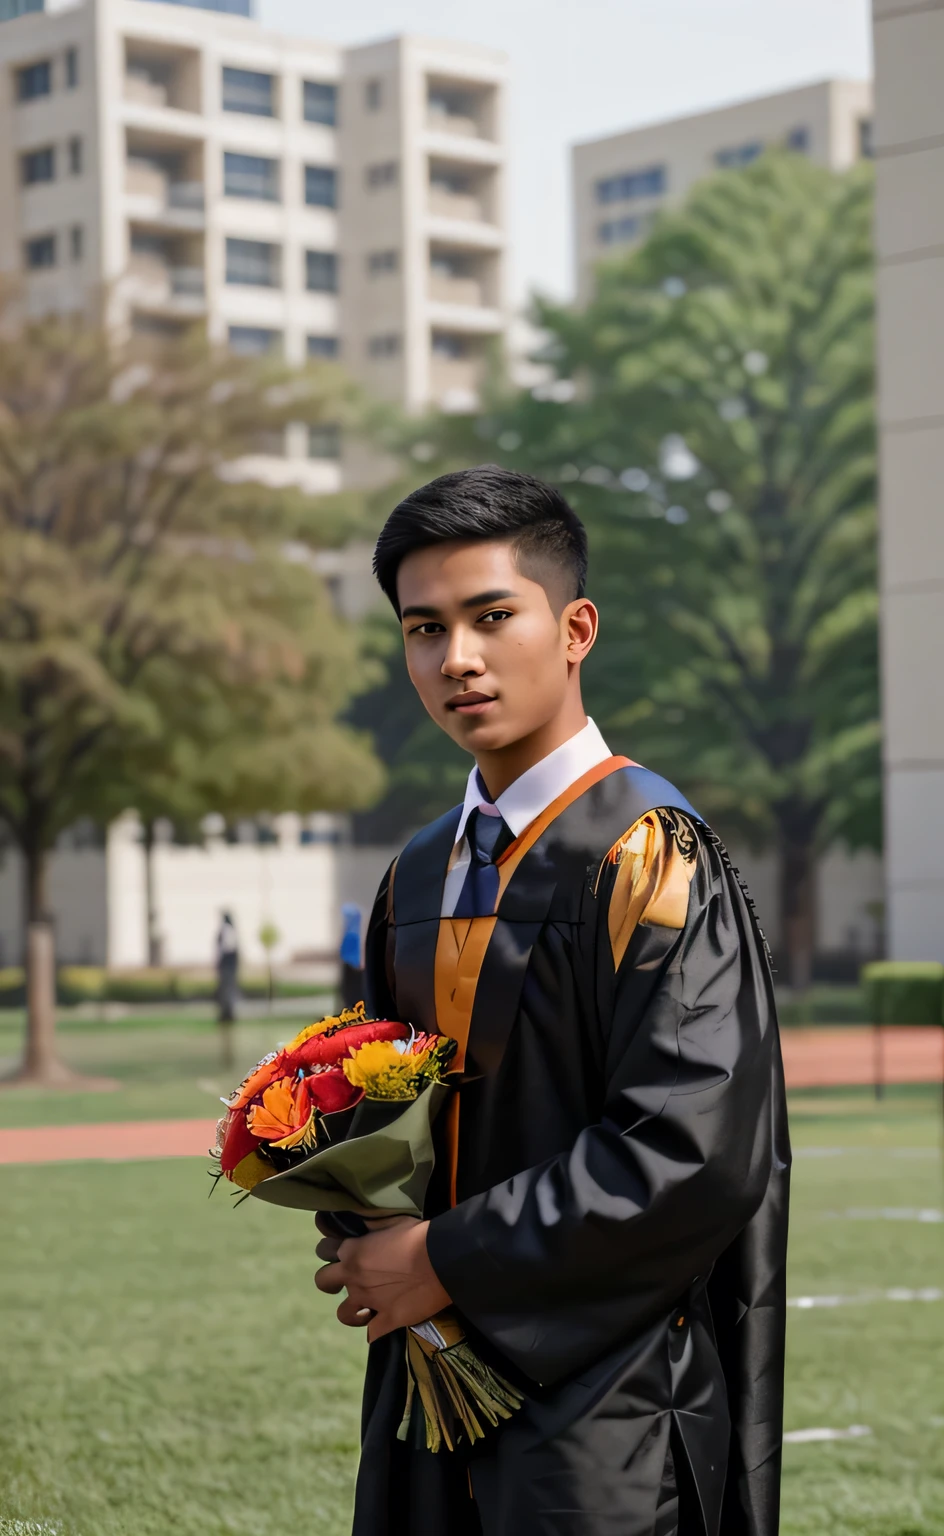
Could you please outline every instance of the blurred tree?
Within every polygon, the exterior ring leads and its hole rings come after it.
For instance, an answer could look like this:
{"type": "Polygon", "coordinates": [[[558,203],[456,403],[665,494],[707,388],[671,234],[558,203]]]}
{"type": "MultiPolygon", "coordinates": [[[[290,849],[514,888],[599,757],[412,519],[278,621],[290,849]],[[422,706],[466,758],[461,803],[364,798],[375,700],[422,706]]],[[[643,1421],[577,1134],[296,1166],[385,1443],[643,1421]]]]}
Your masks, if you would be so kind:
{"type": "Polygon", "coordinates": [[[795,155],[779,154],[698,185],[685,207],[660,218],[643,247],[600,268],[596,297],[582,313],[539,302],[535,317],[547,333],[548,380],[529,392],[493,395],[485,414],[474,420],[447,417],[424,423],[410,445],[424,476],[487,457],[559,483],[590,529],[592,591],[603,611],[602,639],[587,669],[587,702],[613,745],[673,777],[721,828],[778,851],[781,943],[791,986],[808,985],[813,951],[815,861],[832,843],[878,847],[880,832],[871,180],[867,167],[839,177],[795,155]]]}
{"type": "Polygon", "coordinates": [[[276,362],[260,367],[212,349],[200,337],[157,350],[123,345],[81,318],[25,320],[9,307],[0,324],[0,815],[24,858],[24,915],[30,931],[44,931],[29,977],[30,1019],[21,1079],[61,1080],[49,1016],[48,855],[60,831],[82,815],[101,820],[138,803],[145,817],[196,818],[211,806],[224,812],[352,807],[367,802],[380,786],[381,772],[364,739],[335,717],[369,674],[355,631],[335,615],[313,564],[317,547],[341,541],[356,524],[359,507],[343,498],[315,499],[240,479],[240,460],[291,422],[338,421],[355,410],[353,397],[330,366],[291,372],[276,362]]]}

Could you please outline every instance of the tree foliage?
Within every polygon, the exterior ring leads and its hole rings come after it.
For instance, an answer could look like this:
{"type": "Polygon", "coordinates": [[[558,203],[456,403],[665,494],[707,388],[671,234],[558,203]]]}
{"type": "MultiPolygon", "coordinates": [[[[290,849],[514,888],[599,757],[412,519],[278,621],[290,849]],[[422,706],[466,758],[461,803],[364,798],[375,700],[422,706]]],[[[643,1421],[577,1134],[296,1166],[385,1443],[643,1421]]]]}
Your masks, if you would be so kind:
{"type": "Polygon", "coordinates": [[[260,369],[210,347],[200,338],[156,351],[121,345],[83,318],[20,320],[10,310],[0,331],[0,816],[25,858],[27,919],[46,917],[45,858],[60,831],[83,815],[101,821],[126,807],[193,818],[210,808],[232,813],[350,807],[366,802],[380,787],[380,771],[365,740],[337,719],[348,699],[370,676],[356,633],[335,615],[315,567],[316,550],[349,534],[358,508],[342,498],[319,500],[240,479],[240,462],[264,434],[281,430],[288,421],[336,420],[355,405],[338,375],[326,367],[290,373],[279,364],[260,369]]]}
{"type": "Polygon", "coordinates": [[[674,777],[721,827],[778,849],[781,874],[781,933],[795,984],[806,982],[812,953],[814,857],[837,840],[855,846],[878,846],[879,790],[871,180],[867,169],[838,176],[785,153],[700,184],[682,209],[663,215],[642,247],[600,268],[595,296],[584,311],[539,304],[554,377],[531,392],[497,393],[479,420],[427,422],[413,450],[431,470],[488,457],[558,482],[589,526],[592,592],[604,613],[601,642],[587,669],[587,701],[614,746],[674,777]]]}

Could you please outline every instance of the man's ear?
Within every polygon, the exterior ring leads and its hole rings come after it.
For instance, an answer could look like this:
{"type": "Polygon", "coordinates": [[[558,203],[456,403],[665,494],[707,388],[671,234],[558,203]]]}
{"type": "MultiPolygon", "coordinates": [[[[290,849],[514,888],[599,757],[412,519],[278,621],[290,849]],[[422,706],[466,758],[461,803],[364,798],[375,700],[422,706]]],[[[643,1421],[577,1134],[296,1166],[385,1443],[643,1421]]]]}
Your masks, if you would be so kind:
{"type": "Polygon", "coordinates": [[[567,659],[575,664],[581,663],[589,652],[596,640],[599,627],[599,615],[595,606],[588,598],[579,598],[566,606],[562,614],[561,621],[566,637],[567,659]]]}

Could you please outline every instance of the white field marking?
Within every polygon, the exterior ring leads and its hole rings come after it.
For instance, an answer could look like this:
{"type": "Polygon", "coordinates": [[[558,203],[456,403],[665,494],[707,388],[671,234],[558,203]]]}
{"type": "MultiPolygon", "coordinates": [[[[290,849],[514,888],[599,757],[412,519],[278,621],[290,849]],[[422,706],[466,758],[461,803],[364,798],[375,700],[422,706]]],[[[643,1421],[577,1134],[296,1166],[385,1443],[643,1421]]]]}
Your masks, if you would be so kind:
{"type": "Polygon", "coordinates": [[[859,1208],[855,1207],[839,1212],[823,1212],[820,1219],[831,1219],[909,1221],[928,1224],[944,1223],[944,1211],[933,1208],[859,1208]]]}
{"type": "Polygon", "coordinates": [[[937,1288],[909,1289],[896,1287],[886,1290],[867,1291],[851,1295],[819,1295],[788,1298],[786,1306],[802,1310],[807,1310],[873,1303],[880,1301],[905,1302],[938,1302],[944,1299],[944,1290],[937,1288]]]}
{"type": "Polygon", "coordinates": [[[941,1154],[935,1147],[911,1147],[889,1148],[862,1146],[813,1146],[794,1148],[793,1153],[794,1159],[803,1158],[827,1158],[854,1154],[860,1157],[864,1154],[879,1154],[885,1157],[910,1158],[924,1158],[937,1157],[941,1154]]]}
{"type": "Polygon", "coordinates": [[[843,1429],[820,1427],[791,1431],[783,1435],[784,1443],[797,1444],[858,1439],[871,1436],[872,1432],[870,1427],[862,1425],[853,1425],[843,1429]]]}

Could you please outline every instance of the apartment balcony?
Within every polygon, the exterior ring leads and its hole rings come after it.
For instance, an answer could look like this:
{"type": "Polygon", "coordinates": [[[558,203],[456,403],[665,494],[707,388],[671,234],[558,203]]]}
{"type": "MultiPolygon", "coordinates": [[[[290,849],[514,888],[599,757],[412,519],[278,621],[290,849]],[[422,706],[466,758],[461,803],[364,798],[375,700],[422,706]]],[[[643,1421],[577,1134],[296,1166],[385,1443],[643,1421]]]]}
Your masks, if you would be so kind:
{"type": "Polygon", "coordinates": [[[199,51],[192,49],[167,48],[128,38],[126,45],[123,95],[124,101],[148,110],[167,111],[199,115],[201,111],[201,72],[199,51]]]}
{"type": "Polygon", "coordinates": [[[427,135],[446,144],[450,154],[491,160],[502,155],[501,147],[496,141],[496,113],[497,93],[492,85],[467,81],[452,81],[438,77],[428,77],[425,127],[427,135]]]}
{"type": "Polygon", "coordinates": [[[500,310],[490,305],[448,302],[430,296],[427,305],[427,317],[431,325],[436,328],[463,334],[469,337],[498,335],[504,331],[505,318],[500,310]]]}
{"type": "Polygon", "coordinates": [[[163,312],[183,318],[203,315],[206,307],[205,275],[202,267],[187,265],[173,265],[151,257],[132,254],[128,266],[124,286],[127,300],[138,308],[154,312],[163,312]]]}
{"type": "Polygon", "coordinates": [[[433,403],[444,411],[458,414],[475,411],[479,406],[484,375],[483,360],[480,356],[450,358],[433,354],[430,367],[430,391],[433,403]]]}
{"type": "Polygon", "coordinates": [[[128,158],[125,176],[125,197],[129,216],[137,221],[166,225],[173,228],[197,230],[203,227],[205,220],[205,190],[202,182],[175,178],[160,164],[143,159],[128,158]]]}
{"type": "Polygon", "coordinates": [[[469,193],[453,192],[444,188],[430,186],[428,200],[428,209],[431,216],[466,222],[487,222],[481,198],[469,193]]]}
{"type": "Polygon", "coordinates": [[[437,105],[431,100],[427,111],[426,126],[430,132],[476,138],[480,136],[480,125],[474,117],[465,115],[460,111],[450,111],[437,105]]]}
{"type": "Polygon", "coordinates": [[[457,277],[444,276],[433,273],[429,279],[428,296],[431,301],[448,305],[481,306],[484,302],[482,282],[478,278],[461,276],[457,277]]]}

